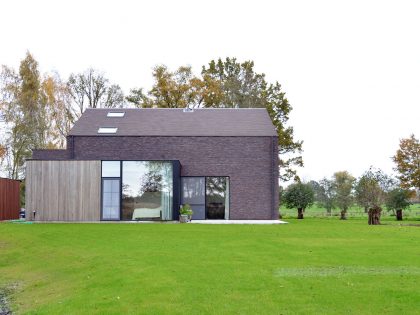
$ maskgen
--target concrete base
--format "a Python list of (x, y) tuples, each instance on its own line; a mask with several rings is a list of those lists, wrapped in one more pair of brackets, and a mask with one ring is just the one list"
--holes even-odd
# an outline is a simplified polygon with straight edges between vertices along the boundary
[[(179, 221), (19, 221), (19, 223), (39, 223), (43, 224), (52, 223), (75, 224), (93, 224), (91, 223), (98, 224), (179, 224)], [(248, 224), (263, 225), (278, 224), (285, 224), (289, 223), (284, 221), (278, 220), (193, 220), (185, 224)]]
[(289, 222), (287, 222), (279, 220), (193, 220), (189, 223), (196, 224), (256, 224), (260, 225), (275, 224), (285, 224)]

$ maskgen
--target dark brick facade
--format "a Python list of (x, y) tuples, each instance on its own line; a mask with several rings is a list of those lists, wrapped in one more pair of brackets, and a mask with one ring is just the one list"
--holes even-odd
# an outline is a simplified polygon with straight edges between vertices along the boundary
[(137, 136), (75, 136), (68, 138), (68, 150), (66, 154), (60, 153), (56, 155), (48, 150), (34, 151), (33, 159), (66, 159), (89, 160), (179, 160), (181, 164), (181, 176), (230, 176), (230, 219), (278, 219), (278, 170), (277, 137), (185, 137)]
[(60, 150), (54, 149), (40, 149), (38, 150), (33, 150), (32, 157), (33, 159), (42, 160), (63, 160), (70, 159), (69, 152), (71, 151), (64, 149), (58, 149)]

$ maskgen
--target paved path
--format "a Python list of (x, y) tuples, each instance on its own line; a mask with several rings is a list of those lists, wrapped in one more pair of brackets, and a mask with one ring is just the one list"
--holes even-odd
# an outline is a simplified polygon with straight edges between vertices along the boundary
[(282, 224), (289, 223), (284, 221), (278, 220), (192, 220), (191, 223), (194, 224), (262, 224)]

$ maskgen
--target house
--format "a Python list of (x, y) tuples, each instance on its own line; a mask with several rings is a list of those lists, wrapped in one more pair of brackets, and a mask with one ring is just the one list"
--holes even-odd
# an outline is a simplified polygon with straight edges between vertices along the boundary
[(34, 150), (32, 159), (27, 161), (26, 180), (26, 200), (27, 216), (29, 220), (58, 221), (135, 220), (178, 220), (180, 205), (189, 203), (194, 211), (193, 219), (278, 219), (278, 147), (277, 134), (266, 109), (87, 109), (67, 136), (67, 150)]
[(20, 180), (15, 180), (4, 178), (0, 178), (0, 221), (5, 220), (19, 219), (20, 215)]

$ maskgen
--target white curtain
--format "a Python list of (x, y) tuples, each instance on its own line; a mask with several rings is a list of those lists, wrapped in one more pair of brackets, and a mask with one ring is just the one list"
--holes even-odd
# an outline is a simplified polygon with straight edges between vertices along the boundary
[(165, 162), (163, 163), (162, 164), (162, 173), (163, 177), (162, 179), (163, 183), (162, 187), (161, 198), (162, 220), (172, 220), (172, 193), (173, 189), (172, 176), (172, 164), (170, 163)]
[(229, 210), (230, 202), (229, 197), (230, 189), (229, 185), (230, 185), (229, 181), (229, 177), (226, 177), (226, 183), (225, 200), (225, 219), (228, 220), (229, 218)]

